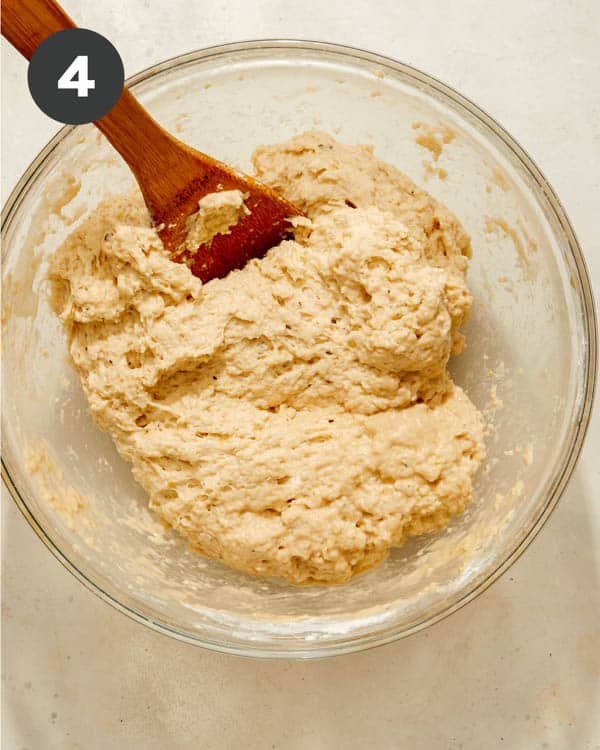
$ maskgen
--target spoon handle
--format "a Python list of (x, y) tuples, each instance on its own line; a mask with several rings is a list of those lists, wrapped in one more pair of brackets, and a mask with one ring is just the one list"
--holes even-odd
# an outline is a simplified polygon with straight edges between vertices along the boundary
[(49, 35), (65, 29), (75, 28), (75, 24), (59, 5), (51, 0), (4, 0), (1, 4), (1, 18), (2, 34), (25, 58), (30, 59), (37, 48)]
[[(111, 111), (94, 123), (128, 164), (139, 184), (147, 204), (155, 216), (160, 213), (162, 207), (173, 199), (192, 178), (198, 179), (204, 173), (204, 169), (190, 149), (167, 132), (154, 120), (127, 88), (123, 87), (121, 96)], [(12, 45), (29, 60), (41, 42), (55, 32), (76, 27), (73, 21), (54, 0), (3, 0), (1, 4), (2, 33)]]

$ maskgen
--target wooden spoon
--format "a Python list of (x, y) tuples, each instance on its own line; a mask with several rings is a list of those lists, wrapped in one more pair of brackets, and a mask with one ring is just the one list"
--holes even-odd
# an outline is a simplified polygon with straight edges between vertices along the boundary
[[(136, 178), (154, 223), (165, 247), (175, 261), (186, 261), (195, 275), (205, 282), (213, 278), (225, 276), (230, 270), (243, 267), (250, 258), (259, 257), (291, 231), (290, 218), (302, 213), (268, 187), (214, 159), (189, 147), (164, 130), (147, 112), (125, 86), (118, 101), (109, 113), (94, 123), (126, 161)], [(2, 34), (29, 60), (43, 39), (58, 31), (76, 26), (58, 4), (50, 0), (3, 0), (1, 6)], [(238, 189), (246, 195), (245, 204), (250, 213), (233, 226), (228, 234), (217, 234), (211, 242), (200, 247), (197, 252), (182, 251), (181, 246), (186, 236), (186, 219), (198, 209), (198, 201), (210, 192)]]

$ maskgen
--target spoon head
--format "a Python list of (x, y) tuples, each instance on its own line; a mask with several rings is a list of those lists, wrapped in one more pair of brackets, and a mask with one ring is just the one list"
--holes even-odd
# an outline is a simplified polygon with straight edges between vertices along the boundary
[[(186, 263), (194, 274), (204, 283), (214, 278), (222, 278), (232, 270), (242, 268), (250, 259), (263, 256), (269, 249), (291, 234), (293, 227), (290, 220), (303, 213), (268, 187), (217, 162), (212, 162), (209, 170), (203, 157), (198, 171), (199, 177), (190, 180), (168, 205), (149, 206), (162, 241), (175, 262)], [(239, 189), (244, 197), (245, 213), (224, 233), (215, 234), (211, 240), (197, 247), (188, 247), (189, 218), (198, 211), (198, 202), (208, 194)]]

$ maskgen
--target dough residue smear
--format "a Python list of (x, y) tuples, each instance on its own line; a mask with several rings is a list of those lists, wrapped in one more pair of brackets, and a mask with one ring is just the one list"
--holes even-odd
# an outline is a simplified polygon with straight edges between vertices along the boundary
[[(31, 475), (36, 477), (40, 493), (45, 500), (62, 519), (68, 528), (73, 530), (82, 526), (82, 520), (80, 516), (81, 511), (89, 501), (85, 499), (66, 482), (62, 470), (51, 457), (49, 453), (44, 446), (37, 446), (33, 448), (28, 448), (25, 456), (27, 469)], [(87, 519), (83, 522), (87, 525)]]
[(520, 269), (525, 280), (531, 280), (535, 279), (535, 268), (532, 264), (529, 252), (537, 252), (537, 246), (534, 240), (528, 236), (521, 224), (520, 228), (527, 244), (527, 249), (518, 231), (503, 218), (486, 216), (484, 219), (484, 230), (487, 235), (504, 236), (511, 240), (515, 253), (516, 262)]
[[(51, 265), (52, 305), (67, 330), (70, 353), (98, 425), (110, 433), (122, 455), (131, 462), (135, 478), (147, 490), (153, 510), (203, 554), (251, 574), (282, 577), (293, 583), (341, 583), (379, 563), (408, 537), (442, 529), (472, 498), (472, 479), (484, 456), (482, 421), (479, 412), (447, 373), (448, 358), (464, 348), (461, 332), (472, 302), (465, 280), (471, 241), (451, 212), (393, 167), (375, 158), (371, 146), (347, 146), (322, 133), (310, 131), (279, 145), (258, 147), (253, 158), (256, 175), (301, 209), (310, 220), (298, 223), (295, 239), (285, 241), (245, 267), (204, 285), (166, 254), (139, 195), (115, 197), (101, 204), (56, 253)], [(203, 227), (211, 227), (211, 206), (224, 198), (205, 198)]]
[(434, 162), (437, 162), (443, 151), (445, 146), (452, 142), (456, 136), (453, 130), (446, 126), (434, 126), (423, 122), (417, 121), (412, 124), (412, 128), (418, 131), (415, 142), (429, 151), (432, 157)]

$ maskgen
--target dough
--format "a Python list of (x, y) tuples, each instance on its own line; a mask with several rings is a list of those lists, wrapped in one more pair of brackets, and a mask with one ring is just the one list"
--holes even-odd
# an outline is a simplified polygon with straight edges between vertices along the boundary
[(206, 195), (198, 202), (198, 211), (192, 214), (187, 220), (187, 231), (185, 240), (180, 249), (194, 251), (202, 245), (208, 242), (217, 234), (226, 234), (241, 219), (250, 213), (244, 203), (244, 195), (238, 190), (232, 191), (223, 191)]
[[(470, 502), (473, 476), (484, 455), (480, 414), (445, 369), (450, 355), (463, 348), (461, 329), (472, 301), (465, 280), (471, 242), (454, 216), (400, 172), (375, 158), (371, 147), (341, 145), (324, 133), (311, 132), (254, 152), (256, 176), (278, 190), (305, 212), (311, 221), (300, 222), (295, 236), (225, 278), (202, 285), (185, 266), (169, 261), (138, 194), (106, 200), (69, 238), (51, 261), (52, 305), (66, 327), (70, 352), (97, 423), (111, 434), (121, 454), (131, 462), (135, 478), (148, 491), (151, 508), (202, 553), (250, 574), (282, 577), (293, 583), (340, 583), (377, 564), (408, 537), (441, 529)], [(231, 190), (200, 205), (203, 231), (227, 231), (244, 206), (241, 194)]]

